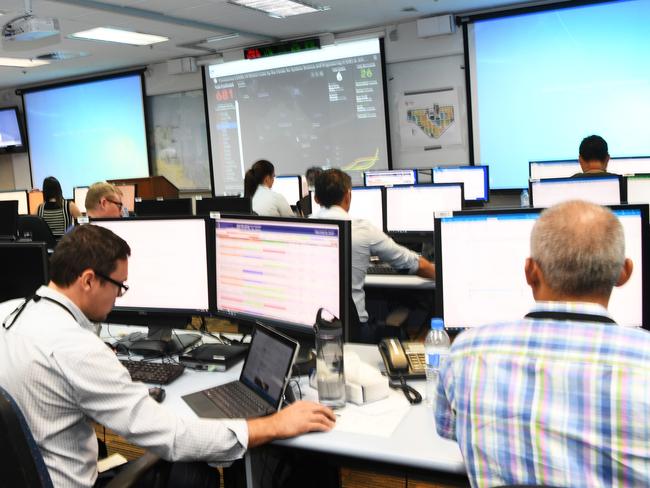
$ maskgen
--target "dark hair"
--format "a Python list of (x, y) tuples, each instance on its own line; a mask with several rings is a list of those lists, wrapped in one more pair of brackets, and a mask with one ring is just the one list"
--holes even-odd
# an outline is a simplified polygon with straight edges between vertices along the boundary
[(605, 162), (609, 156), (607, 143), (603, 138), (597, 135), (592, 135), (583, 139), (579, 148), (579, 154), (582, 159), (586, 161), (594, 161)]
[(55, 177), (49, 176), (44, 179), (43, 184), (43, 196), (45, 203), (52, 199), (55, 199), (57, 204), (62, 209), (65, 203), (63, 198), (61, 186), (59, 182)]
[(316, 178), (321, 174), (323, 170), (321, 167), (317, 166), (313, 166), (307, 169), (305, 174), (308, 184), (309, 187), (314, 187), (315, 185)]
[(327, 207), (340, 204), (343, 200), (346, 194), (352, 187), (351, 179), (349, 175), (339, 169), (328, 169), (323, 171), (316, 177), (315, 188), (316, 197), (322, 206)]
[(70, 232), (64, 235), (56, 247), (54, 253), (50, 259), (50, 279), (59, 287), (69, 287), (87, 269), (91, 269), (108, 276), (116, 269), (118, 260), (127, 258), (131, 252), (130, 248), (124, 240), (106, 228), (88, 224), (77, 226)]
[(266, 176), (274, 176), (275, 172), (273, 164), (266, 160), (259, 160), (253, 164), (251, 168), (246, 172), (244, 182), (244, 197), (253, 197), (258, 187), (263, 181)]

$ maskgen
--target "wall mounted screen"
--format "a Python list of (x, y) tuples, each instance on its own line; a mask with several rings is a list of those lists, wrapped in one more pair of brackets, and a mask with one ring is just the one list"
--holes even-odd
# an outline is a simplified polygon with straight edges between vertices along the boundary
[(610, 2), (479, 21), (469, 25), (468, 30), (475, 163), (490, 162), (490, 189), (526, 188), (527, 161), (559, 160), (577, 156), (581, 139), (592, 134), (599, 134), (607, 140), (610, 154), (618, 156), (633, 156), (650, 154), (650, 139), (647, 134), (647, 115), (650, 111), (650, 93), (647, 82), (650, 77), (650, 65), (647, 61), (647, 54), (650, 50), (647, 21), (650, 15), (650, 2), (643, 0)]
[(267, 159), (273, 163), (277, 174), (304, 174), (307, 168), (314, 165), (337, 167), (349, 172), (356, 184), (361, 184), (363, 171), (369, 169), (388, 169), (388, 159), (384, 91), (380, 44), (378, 38), (341, 43), (306, 52), (210, 65), (204, 69), (213, 175), (213, 188), (215, 195), (243, 193), (244, 172), (258, 159)]
[(40, 187), (45, 176), (54, 176), (59, 180), (66, 198), (72, 198), (73, 187), (88, 185), (98, 181), (149, 176), (148, 157), (143, 105), (141, 74), (130, 74), (124, 76), (107, 78), (27, 91), (23, 94), (28, 134), (33, 186)]
[(19, 119), (17, 108), (13, 107), (9, 108), (0, 108), (0, 153), (7, 152), (19, 152), (25, 149), (23, 140), (24, 140)]

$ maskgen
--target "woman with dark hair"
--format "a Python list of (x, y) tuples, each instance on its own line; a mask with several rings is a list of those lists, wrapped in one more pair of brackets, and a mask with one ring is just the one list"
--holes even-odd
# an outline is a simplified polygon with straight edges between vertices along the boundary
[(60, 184), (56, 178), (51, 176), (45, 178), (43, 182), (43, 196), (44, 202), (37, 208), (37, 215), (45, 220), (55, 237), (59, 238), (65, 234), (66, 230), (74, 224), (74, 219), (82, 215), (75, 202), (67, 201), (63, 198), (62, 191)]
[(273, 164), (265, 160), (259, 160), (253, 164), (251, 168), (246, 173), (244, 182), (245, 190), (244, 196), (252, 198), (252, 207), (254, 212), (261, 216), (270, 216), (291, 217), (295, 216), (284, 196), (271, 190), (275, 177), (275, 172)]

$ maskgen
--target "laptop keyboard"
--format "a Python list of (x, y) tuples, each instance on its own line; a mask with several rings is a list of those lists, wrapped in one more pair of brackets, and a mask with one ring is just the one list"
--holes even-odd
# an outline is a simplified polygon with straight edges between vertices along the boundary
[(263, 401), (242, 383), (237, 381), (202, 391), (228, 418), (241, 418), (265, 415), (273, 412), (267, 403)]

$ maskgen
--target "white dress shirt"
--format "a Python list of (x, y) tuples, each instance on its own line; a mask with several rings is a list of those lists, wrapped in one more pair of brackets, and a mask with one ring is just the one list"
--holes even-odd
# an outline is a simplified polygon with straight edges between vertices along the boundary
[(370, 256), (377, 256), (383, 261), (397, 268), (408, 269), (410, 274), (415, 274), (419, 267), (419, 256), (414, 252), (396, 243), (387, 235), (366, 220), (360, 219), (352, 219), (346, 211), (339, 206), (332, 206), (328, 208), (322, 206), (319, 211), (314, 217), (319, 219), (350, 220), (351, 224), (352, 255), (351, 259), (352, 271), (352, 296), (361, 322), (367, 322), (369, 317), (365, 307), (365, 301), (364, 282), (370, 262)]
[(252, 210), (261, 216), (288, 217), (293, 217), (295, 216), (284, 196), (263, 185), (259, 185), (252, 199)]
[[(41, 287), (37, 292), (40, 296), (52, 298), (68, 309), (69, 313), (59, 305), (43, 299), (28, 304), (10, 329), (0, 328), (0, 385), (8, 391), (20, 406), (43, 457), (55, 487), (88, 487), (93, 485), (97, 476), (97, 440), (91, 421), (95, 421), (109, 428), (129, 441), (171, 461), (201, 460), (209, 462), (228, 462), (243, 456), (248, 444), (247, 423), (243, 420), (214, 420), (179, 417), (149, 397), (147, 387), (141, 383), (134, 383), (115, 355), (95, 333), (95, 327), (73, 303), (61, 294), (47, 287)], [(0, 305), (0, 321), (4, 320), (24, 300), (11, 300)]]

